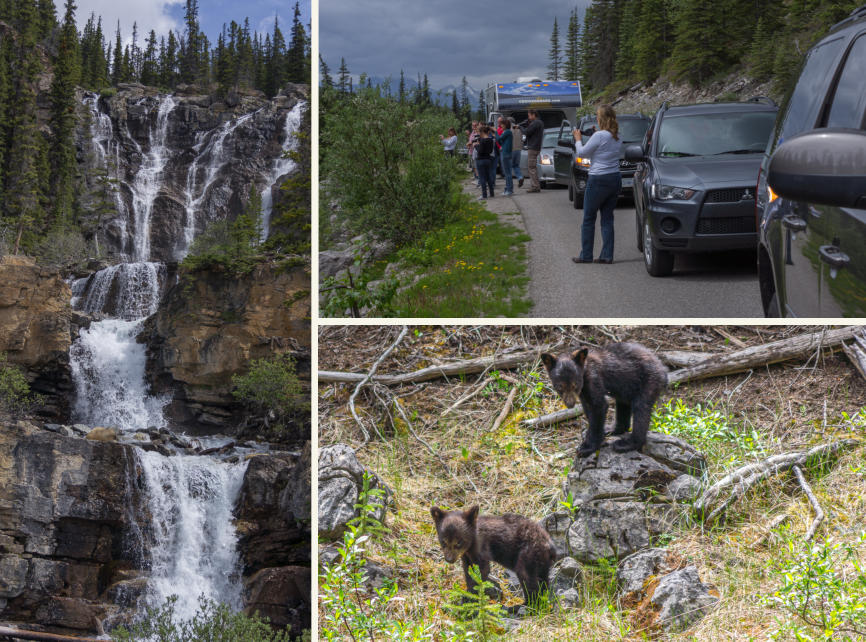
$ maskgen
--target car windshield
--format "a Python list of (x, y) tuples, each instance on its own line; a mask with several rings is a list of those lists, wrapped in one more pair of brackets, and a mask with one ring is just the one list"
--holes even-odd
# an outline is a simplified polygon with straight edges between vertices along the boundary
[(556, 147), (558, 143), (560, 129), (545, 131), (543, 140), (542, 147)]
[(674, 157), (761, 153), (765, 150), (776, 118), (776, 113), (770, 111), (715, 114), (669, 115), (663, 119), (658, 138), (658, 154), (662, 157)]
[(644, 119), (624, 119), (618, 121), (619, 129), (619, 138), (626, 143), (632, 143), (642, 141), (649, 125), (649, 121)]

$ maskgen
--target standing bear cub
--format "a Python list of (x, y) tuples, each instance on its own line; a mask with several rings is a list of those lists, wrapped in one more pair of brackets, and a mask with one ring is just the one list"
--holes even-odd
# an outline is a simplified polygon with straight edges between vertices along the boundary
[(578, 451), (578, 456), (587, 457), (598, 450), (604, 440), (604, 423), (608, 406), (605, 395), (609, 393), (616, 401), (616, 419), (614, 436), (627, 433), (634, 418), (631, 434), (613, 442), (613, 449), (618, 452), (641, 449), (646, 441), (653, 405), (667, 385), (667, 368), (653, 352), (638, 343), (617, 343), (590, 351), (584, 348), (556, 356), (546, 352), (540, 357), (550, 377), (554, 389), (568, 408), (572, 408), (579, 398), (588, 423), (588, 432)]
[[(517, 514), (507, 514), (500, 516), (478, 516), (479, 506), (474, 506), (464, 510), (444, 511), (435, 505), (431, 510), (440, 543), (446, 562), (452, 563), (461, 558), (467, 591), (473, 591), (476, 583), (469, 574), (469, 568), (474, 565), (478, 566), (482, 580), (488, 580), (491, 560), (516, 573), (522, 587), (526, 606), (531, 605), (537, 601), (539, 594), (549, 589), (548, 580), (550, 569), (556, 559), (556, 551), (551, 537), (539, 523)], [(509, 612), (515, 612), (520, 606), (508, 608)], [(495, 581), (489, 579), (495, 586), (499, 588)]]

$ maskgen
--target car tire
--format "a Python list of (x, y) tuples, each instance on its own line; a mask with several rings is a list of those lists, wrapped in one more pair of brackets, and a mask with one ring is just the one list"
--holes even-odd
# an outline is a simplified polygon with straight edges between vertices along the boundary
[(569, 181), (568, 188), (568, 199), (573, 202), (574, 198), (574, 190), (573, 183)]
[(643, 231), (641, 223), (640, 217), (636, 211), (635, 215), (636, 227), (636, 234), (637, 248), (639, 252), (643, 252), (644, 247), (643, 242)]
[(777, 292), (774, 292), (769, 303), (765, 312), (765, 318), (780, 318), (781, 316), (780, 306)]
[(578, 210), (583, 209), (584, 199), (584, 192), (578, 192), (576, 189), (574, 192), (574, 197), (572, 201), (573, 209)]
[(649, 220), (645, 217), (643, 227), (643, 253), (645, 266), (648, 273), (654, 277), (661, 277), (671, 275), (674, 263), (674, 256), (671, 252), (657, 249), (653, 245)]

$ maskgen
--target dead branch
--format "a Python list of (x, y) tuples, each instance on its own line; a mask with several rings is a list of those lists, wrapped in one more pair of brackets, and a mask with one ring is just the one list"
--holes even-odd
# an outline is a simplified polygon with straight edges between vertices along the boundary
[(510, 391), (505, 403), (500, 413), (495, 420), (491, 429), (491, 432), (495, 432), (499, 428), (506, 418), (511, 410), (517, 391), (517, 386), (513, 386)]
[[(778, 454), (761, 461), (752, 463), (736, 469), (708, 488), (694, 504), (694, 509), (698, 515), (706, 515), (704, 521), (708, 523), (714, 520), (755, 485), (764, 479), (796, 465), (803, 466), (810, 458), (834, 456), (839, 451), (853, 449), (861, 444), (860, 440), (846, 439), (827, 444), (822, 444), (805, 451)], [(731, 488), (730, 495), (707, 514), (707, 509), (713, 505), (723, 490)]]
[(15, 639), (30, 640), (48, 642), (67, 642), (71, 641), (78, 642), (102, 642), (97, 638), (86, 638), (69, 636), (40, 632), (23, 630), (2, 626), (0, 626), (0, 638), (7, 639)]
[(461, 405), (482, 391), (493, 379), (489, 377), (482, 380), (474, 389), (462, 396), (453, 404), (440, 414), (441, 418), (457, 409)]
[(852, 364), (865, 379), (866, 377), (866, 341), (863, 337), (862, 328), (860, 333), (853, 336), (853, 342), (851, 345), (841, 344), (846, 355)]
[(800, 486), (806, 495), (815, 512), (815, 516), (805, 536), (805, 541), (810, 541), (819, 526), (824, 519), (824, 513), (816, 497), (813, 492), (811, 487), (806, 480), (799, 465), (793, 465), (792, 469)]
[(660, 351), (655, 354), (667, 365), (676, 368), (690, 367), (711, 359), (721, 356), (715, 353), (711, 353), (690, 351)]
[(728, 332), (722, 327), (714, 326), (713, 330), (722, 337), (727, 340), (731, 343), (740, 348), (744, 348), (748, 347), (747, 344), (732, 334)]
[(573, 418), (583, 414), (583, 410), (580, 405), (576, 405), (570, 409), (564, 409), (539, 417), (527, 419), (522, 422), (525, 427), (532, 428), (542, 427), (562, 422)]

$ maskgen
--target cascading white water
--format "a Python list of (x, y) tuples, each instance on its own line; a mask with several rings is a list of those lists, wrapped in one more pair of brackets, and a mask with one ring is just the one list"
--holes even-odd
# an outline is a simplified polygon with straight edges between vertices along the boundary
[[(279, 178), (295, 168), (296, 163), (284, 153), (279, 155), (275, 161), (271, 173), (266, 182), (262, 197), (261, 243), (266, 241), (269, 235), (273, 203), (272, 188)], [(296, 140), (294, 134), (300, 127), (303, 110), (306, 103), (300, 100), (287, 115), (284, 128), (285, 135), (284, 152), (294, 149), (296, 145)]]
[(248, 461), (232, 464), (207, 457), (187, 456), (165, 457), (154, 452), (140, 452), (138, 458), (143, 474), (149, 510), (148, 530), (151, 539), (150, 556), (149, 605), (157, 607), (173, 594), (179, 596), (174, 610), (179, 619), (192, 619), (198, 608), (199, 596), (227, 604), (237, 610), (241, 608), (241, 582), (237, 549), (237, 536), (232, 521), (234, 507), (239, 495)]
[(135, 231), (133, 242), (133, 258), (137, 261), (147, 261), (150, 257), (150, 223), (154, 202), (161, 185), (162, 173), (168, 160), (166, 141), (170, 114), (177, 104), (172, 95), (164, 95), (159, 100), (155, 129), (150, 130), (150, 148), (130, 187), (132, 191)]
[[(226, 122), (218, 129), (211, 132), (207, 144), (202, 140), (197, 142), (194, 148), (196, 155), (188, 170), (186, 186), (186, 198), (185, 245), (182, 255), (187, 253), (194, 239), (196, 227), (196, 215), (205, 199), (209, 189), (216, 179), (221, 168), (231, 161), (231, 157), (225, 153), (225, 141), (240, 127), (252, 119), (257, 112), (253, 112)], [(201, 163), (204, 163), (204, 176), (201, 189), (196, 197), (197, 174)]]

